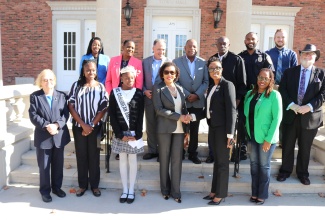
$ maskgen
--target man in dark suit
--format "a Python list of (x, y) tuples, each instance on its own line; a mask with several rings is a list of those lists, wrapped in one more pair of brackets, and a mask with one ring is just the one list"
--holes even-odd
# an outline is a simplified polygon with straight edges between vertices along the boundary
[(310, 184), (308, 168), (309, 164), (311, 146), (316, 135), (319, 127), (323, 125), (323, 117), (322, 106), (325, 95), (325, 75), (323, 70), (314, 66), (315, 61), (319, 59), (320, 55), (320, 51), (316, 49), (316, 46), (308, 43), (303, 50), (299, 51), (300, 55), (300, 61), (301, 65), (287, 69), (284, 73), (280, 83), (279, 90), (282, 96), (283, 104), (282, 137), (282, 165), (276, 180), (280, 181), (284, 181), (292, 174), (294, 163), (294, 152), (296, 140), (298, 139), (298, 153), (296, 165), (296, 173), (298, 178), (302, 184), (306, 185)]
[[(202, 111), (205, 104), (205, 94), (208, 87), (209, 79), (207, 68), (205, 60), (197, 56), (197, 41), (193, 39), (188, 39), (184, 48), (186, 55), (175, 59), (173, 61), (177, 66), (180, 70), (181, 73), (179, 78), (178, 83), (183, 87), (186, 98), (186, 103), (187, 109), (190, 114), (200, 114)], [(200, 164), (201, 162), (197, 155), (198, 155), (197, 149), (198, 147), (198, 134), (199, 130), (200, 120), (195, 121), (190, 121), (190, 140), (188, 148), (188, 159), (196, 164)]]
[[(146, 58), (142, 61), (143, 72), (144, 78), (143, 88), (143, 92), (145, 96), (145, 108), (146, 128), (147, 138), (148, 152), (142, 156), (144, 160), (148, 160), (157, 157), (158, 157), (158, 145), (156, 128), (157, 124), (156, 119), (156, 115), (152, 100), (152, 88), (155, 83), (161, 82), (161, 78), (159, 76), (159, 70), (162, 64), (167, 61), (171, 61), (165, 56), (166, 47), (166, 43), (164, 39), (156, 39), (153, 44), (153, 55)], [(159, 159), (157, 158), (157, 162)]]
[(29, 116), (32, 123), (35, 127), (34, 134), (34, 144), (36, 148), (37, 159), (39, 168), (40, 182), (40, 188), (39, 190), (42, 196), (42, 200), (45, 202), (51, 202), (52, 200), (50, 193), (51, 191), (59, 197), (64, 197), (66, 196), (65, 192), (61, 189), (63, 178), (64, 150), (64, 146), (70, 142), (70, 135), (66, 123), (69, 117), (69, 111), (67, 105), (66, 94), (56, 90), (54, 88), (56, 81), (54, 73), (50, 70), (46, 69), (39, 74), (36, 80), (36, 85), (39, 86), (40, 90), (36, 91), (30, 95), (30, 101)]

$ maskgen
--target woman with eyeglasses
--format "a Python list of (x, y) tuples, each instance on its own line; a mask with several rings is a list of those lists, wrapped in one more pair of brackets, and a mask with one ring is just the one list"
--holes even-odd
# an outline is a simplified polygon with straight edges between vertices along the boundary
[(186, 132), (188, 128), (188, 124), (193, 116), (189, 115), (185, 103), (185, 96), (181, 87), (175, 83), (179, 76), (180, 72), (177, 66), (171, 62), (165, 62), (160, 68), (159, 75), (162, 80), (159, 84), (155, 84), (153, 88), (153, 102), (157, 117), (157, 134), (159, 150), (160, 170), (160, 186), (162, 195), (165, 200), (168, 200), (171, 195), (177, 203), (181, 203), (181, 196), (180, 187), (182, 168), (182, 158), (183, 150), (184, 132)]
[(249, 156), (250, 158), (250, 164), (252, 183), (251, 187), (252, 193), (249, 201), (257, 204), (262, 205), (268, 197), (268, 192), (270, 180), (271, 162), (270, 162), (277, 143), (279, 139), (279, 128), (282, 117), (282, 99), (280, 93), (277, 91), (273, 90), (274, 80), (274, 75), (272, 70), (267, 68), (262, 68), (257, 77), (257, 82), (252, 89), (246, 95), (244, 102), (244, 112), (246, 119), (246, 130), (249, 138), (248, 143), (250, 150)]
[(222, 200), (224, 201), (228, 194), (229, 172), (229, 154), (232, 147), (235, 129), (236, 117), (236, 97), (235, 88), (232, 82), (225, 80), (222, 76), (222, 67), (220, 59), (214, 56), (209, 59), (207, 63), (209, 74), (214, 83), (208, 89), (205, 111), (208, 127), (209, 125), (208, 137), (213, 153), (214, 158), (213, 171), (213, 175), (210, 193), (202, 199), (209, 200), (208, 205), (219, 205)]

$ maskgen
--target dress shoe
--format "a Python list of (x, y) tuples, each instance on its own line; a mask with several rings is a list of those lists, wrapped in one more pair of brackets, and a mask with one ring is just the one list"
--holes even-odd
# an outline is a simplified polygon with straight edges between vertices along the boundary
[(118, 160), (119, 160), (119, 154), (116, 154), (115, 159)]
[(83, 196), (85, 192), (87, 189), (80, 188), (80, 190), (79, 188), (76, 192), (76, 196), (79, 197)]
[(298, 177), (298, 178), (303, 185), (310, 185), (310, 181), (308, 177)]
[(289, 177), (288, 175), (283, 173), (279, 173), (276, 179), (278, 181), (282, 182), (286, 180), (286, 178), (290, 178)]
[(195, 164), (201, 164), (201, 160), (196, 156), (192, 156), (191, 158), (189, 155), (188, 159), (190, 160)]
[(129, 204), (133, 203), (135, 199), (135, 194), (128, 194), (127, 201), (125, 201)]
[(214, 161), (213, 157), (209, 156), (208, 156), (205, 161), (207, 163), (213, 163)]
[(152, 153), (147, 153), (143, 155), (143, 159), (146, 160), (152, 159), (153, 158), (158, 157), (158, 154)]
[(256, 203), (257, 199), (257, 198), (250, 197), (249, 201), (255, 203)]
[(260, 200), (256, 199), (256, 205), (263, 205), (265, 201), (266, 200)]
[(208, 201), (208, 205), (218, 205), (223, 201), (225, 201), (225, 198), (221, 198), (219, 201), (215, 202), (212, 200), (209, 202)]
[(52, 197), (49, 195), (42, 195), (42, 200), (47, 203), (52, 201)]
[[(122, 193), (120, 199), (119, 198), (120, 203), (125, 203), (127, 201), (128, 195), (127, 193)], [(125, 195), (127, 196), (124, 196)]]
[(52, 193), (56, 195), (61, 198), (65, 197), (66, 195), (66, 194), (63, 190), (59, 189), (56, 190), (52, 189)]
[(210, 197), (212, 196), (208, 195), (202, 198), (205, 200), (213, 200), (214, 198), (214, 196)]
[(101, 196), (101, 193), (99, 189), (97, 187), (96, 189), (92, 189), (92, 192), (95, 197), (97, 197)]
[(163, 198), (166, 200), (168, 200), (170, 196), (166, 194), (167, 195), (163, 195)]
[(182, 203), (181, 198), (177, 198), (173, 199), (178, 203), (181, 203), (181, 201)]

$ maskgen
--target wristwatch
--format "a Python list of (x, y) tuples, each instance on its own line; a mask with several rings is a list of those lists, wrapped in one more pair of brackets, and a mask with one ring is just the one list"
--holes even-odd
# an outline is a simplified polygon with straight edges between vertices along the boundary
[(89, 125), (92, 127), (95, 127), (94, 123), (92, 121)]

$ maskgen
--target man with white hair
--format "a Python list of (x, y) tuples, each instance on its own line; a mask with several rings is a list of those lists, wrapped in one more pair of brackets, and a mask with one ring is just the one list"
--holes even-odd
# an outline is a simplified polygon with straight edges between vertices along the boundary
[(296, 174), (301, 183), (305, 185), (310, 185), (308, 168), (309, 164), (311, 146), (319, 128), (323, 125), (323, 116), (322, 107), (325, 96), (325, 74), (323, 69), (318, 68), (313, 64), (320, 58), (320, 51), (316, 49), (316, 46), (312, 44), (307, 44), (303, 50), (299, 51), (300, 55), (300, 61), (301, 65), (287, 69), (284, 73), (279, 88), (282, 97), (283, 107), (282, 132), (282, 165), (277, 176), (277, 180), (281, 182), (286, 180), (292, 174), (294, 163), (294, 152), (296, 140), (298, 144), (298, 153), (296, 165)]

